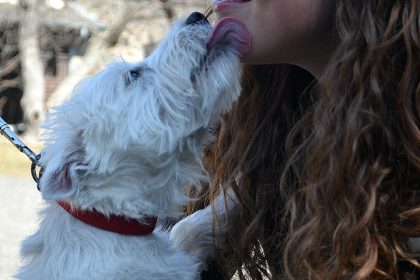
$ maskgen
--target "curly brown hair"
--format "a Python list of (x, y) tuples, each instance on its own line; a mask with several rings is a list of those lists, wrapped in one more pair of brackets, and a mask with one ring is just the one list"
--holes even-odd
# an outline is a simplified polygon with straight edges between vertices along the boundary
[(228, 247), (216, 259), (231, 270), (238, 270), (241, 279), (245, 279), (244, 270), (253, 279), (263, 279), (263, 275), (276, 279), (398, 279), (398, 261), (404, 260), (419, 268), (418, 256), (407, 247), (409, 237), (420, 237), (420, 1), (416, 0), (338, 0), (336, 10), (336, 28), (339, 39), (338, 46), (323, 76), (317, 81), (303, 69), (288, 65), (245, 66), (242, 79), (243, 93), (234, 107), (222, 120), (216, 140), (207, 154), (206, 163), (214, 178), (210, 191), (210, 198), (228, 186), (232, 186), (240, 202), (238, 217), (231, 218)]

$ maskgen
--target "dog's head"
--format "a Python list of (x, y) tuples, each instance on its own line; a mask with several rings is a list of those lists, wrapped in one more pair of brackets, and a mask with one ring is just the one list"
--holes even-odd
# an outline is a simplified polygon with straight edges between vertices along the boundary
[[(46, 146), (42, 153), (41, 163), (46, 168), (40, 182), (41, 191), (45, 199), (70, 199), (81, 206), (100, 208), (112, 204), (113, 212), (168, 215), (175, 213), (178, 206), (185, 201), (182, 186), (206, 179), (206, 173), (201, 165), (201, 157), (204, 145), (209, 142), (209, 129), (223, 111), (230, 107), (239, 94), (239, 55), (238, 39), (231, 35), (212, 35), (211, 25), (201, 14), (195, 13), (175, 23), (172, 30), (153, 53), (142, 62), (134, 64), (123, 62), (112, 64), (93, 77), (82, 82), (71, 98), (53, 112), (47, 125)], [(219, 33), (233, 32), (229, 26)]]

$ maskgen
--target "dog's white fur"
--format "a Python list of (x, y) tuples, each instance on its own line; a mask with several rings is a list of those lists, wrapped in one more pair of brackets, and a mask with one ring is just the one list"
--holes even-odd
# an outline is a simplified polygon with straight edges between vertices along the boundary
[(178, 217), (181, 206), (189, 200), (185, 195), (185, 186), (208, 180), (208, 175), (202, 165), (202, 152), (211, 139), (210, 129), (221, 113), (230, 107), (239, 94), (239, 62), (236, 51), (228, 45), (216, 45), (209, 50), (205, 48), (211, 33), (211, 25), (204, 21), (187, 25), (184, 19), (175, 24), (168, 36), (158, 47), (155, 52), (141, 63), (133, 64), (122, 62), (111, 65), (97, 75), (82, 82), (72, 97), (52, 113), (46, 125), (48, 130), (46, 146), (42, 152), (41, 164), (46, 167), (40, 182), (42, 196), (49, 204), (42, 212), (42, 220), (39, 230), (23, 242), (21, 252), (25, 262), (16, 275), (20, 279), (198, 279), (205, 258), (210, 254), (211, 240), (210, 212), (198, 212), (206, 216), (206, 228), (195, 236), (194, 242), (188, 243), (188, 227), (179, 225), (173, 230), (171, 243), (168, 233), (159, 228), (148, 236), (127, 236), (105, 231), (89, 226), (71, 216), (57, 204), (56, 200), (65, 200), (75, 208), (94, 209), (107, 215), (113, 214), (140, 219), (147, 216)]
[(225, 193), (220, 193), (216, 198), (213, 204), (195, 212), (176, 223), (172, 229), (171, 228), (170, 238), (172, 242), (177, 248), (181, 248), (190, 255), (200, 260), (208, 260), (212, 257), (215, 248), (223, 249), (225, 246), (225, 238), (227, 233), (229, 220), (236, 216), (239, 205), (237, 198), (232, 189), (228, 189)]

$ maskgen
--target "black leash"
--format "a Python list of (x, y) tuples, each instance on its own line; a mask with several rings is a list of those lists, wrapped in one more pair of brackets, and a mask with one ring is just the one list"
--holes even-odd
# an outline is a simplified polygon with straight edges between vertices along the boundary
[[(42, 175), (43, 169), (39, 163), (40, 157), (41, 159), (41, 154), (37, 154), (32, 151), (10, 128), (6, 122), (0, 117), (0, 133), (8, 139), (18, 150), (26, 155), (32, 162), (31, 167), (31, 173), (32, 177), (36, 183), (39, 191), (39, 180)], [(37, 171), (37, 167), (39, 167), (39, 171)]]

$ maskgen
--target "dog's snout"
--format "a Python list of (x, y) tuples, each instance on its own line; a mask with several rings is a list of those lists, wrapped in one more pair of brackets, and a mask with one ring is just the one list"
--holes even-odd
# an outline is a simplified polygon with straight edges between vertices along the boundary
[(197, 12), (193, 12), (193, 13), (189, 15), (186, 21), (187, 26), (188, 25), (198, 22), (202, 20), (207, 20), (205, 16), (201, 13)]

